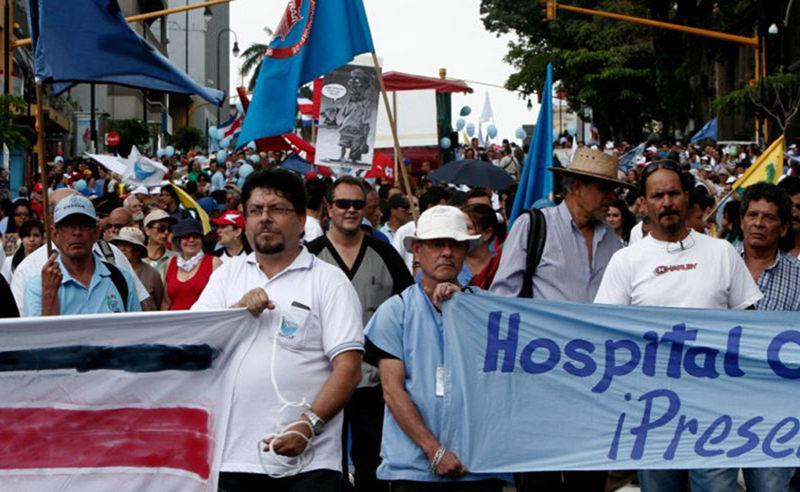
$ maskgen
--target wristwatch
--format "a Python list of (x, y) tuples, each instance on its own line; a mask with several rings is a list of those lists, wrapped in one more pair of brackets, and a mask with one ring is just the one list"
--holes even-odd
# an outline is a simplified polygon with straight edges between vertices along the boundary
[(303, 413), (309, 420), (311, 424), (314, 436), (320, 435), (324, 431), (326, 424), (326, 422), (312, 411), (311, 408)]

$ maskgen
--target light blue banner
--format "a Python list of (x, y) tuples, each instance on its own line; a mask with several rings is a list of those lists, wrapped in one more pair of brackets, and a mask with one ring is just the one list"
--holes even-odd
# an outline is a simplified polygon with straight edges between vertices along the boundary
[(472, 472), (509, 472), (547, 470), (645, 469), (799, 466), (800, 458), (800, 316), (794, 312), (727, 311), (592, 305), (459, 294), (444, 305), (446, 427), (443, 441)]

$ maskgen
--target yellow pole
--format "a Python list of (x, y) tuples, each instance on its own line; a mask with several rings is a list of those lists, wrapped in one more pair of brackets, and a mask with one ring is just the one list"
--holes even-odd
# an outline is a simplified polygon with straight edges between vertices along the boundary
[[(135, 15), (125, 18), (128, 23), (151, 19), (182, 12), (231, 2), (235, 0), (210, 0), (205, 2), (184, 6), (183, 6), (142, 14)], [(23, 46), (31, 45), (32, 41), (30, 37), (11, 42), (11, 49)]]

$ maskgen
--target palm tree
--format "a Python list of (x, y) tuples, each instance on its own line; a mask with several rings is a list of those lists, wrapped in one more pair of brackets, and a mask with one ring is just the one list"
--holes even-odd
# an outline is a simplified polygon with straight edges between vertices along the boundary
[[(243, 63), (239, 73), (244, 77), (248, 76), (252, 71), (253, 75), (249, 82), (247, 90), (252, 93), (255, 87), (257, 78), (259, 73), (269, 44), (254, 43), (242, 53)], [(264, 30), (270, 40), (273, 35), (273, 31), (269, 28), (265, 26)]]

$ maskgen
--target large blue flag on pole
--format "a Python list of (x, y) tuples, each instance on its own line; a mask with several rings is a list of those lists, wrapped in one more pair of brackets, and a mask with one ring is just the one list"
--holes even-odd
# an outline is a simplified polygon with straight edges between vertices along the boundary
[(714, 118), (708, 122), (691, 138), (690, 143), (693, 144), (700, 141), (704, 139), (709, 139), (717, 141), (717, 118)]
[(224, 99), (224, 92), (200, 86), (142, 38), (128, 24), (116, 0), (28, 0), (28, 20), (34, 49), (36, 77), (44, 83), (52, 84), (53, 93), (59, 94), (78, 83), (96, 83), (121, 85), (157, 91), (186, 94), (196, 94), (214, 104), (220, 104)]
[(509, 221), (511, 223), (525, 210), (531, 207), (537, 200), (548, 197), (553, 191), (553, 174), (547, 170), (553, 163), (553, 118), (552, 95), (552, 65), (548, 63), (546, 80), (542, 95), (542, 102), (539, 113), (536, 127), (525, 163)]
[(238, 140), (240, 146), (261, 138), (285, 134), (293, 130), (297, 113), (297, 91), (299, 87), (347, 63), (360, 54), (374, 51), (371, 35), (362, 0), (290, 0), (267, 52), (259, 73), (253, 97), (245, 118), (242, 131)]

